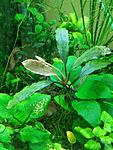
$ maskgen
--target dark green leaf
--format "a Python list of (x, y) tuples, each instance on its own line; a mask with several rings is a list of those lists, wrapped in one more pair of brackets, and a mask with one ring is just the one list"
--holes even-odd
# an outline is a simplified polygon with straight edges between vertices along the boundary
[(71, 109), (69, 106), (69, 102), (66, 102), (65, 97), (64, 95), (59, 95), (55, 97), (54, 96), (55, 101), (62, 107), (66, 110), (70, 111)]
[(79, 115), (83, 117), (88, 123), (95, 127), (96, 126), (100, 124), (101, 110), (100, 105), (95, 101), (89, 100), (91, 101), (82, 101), (78, 102), (74, 101), (72, 103), (73, 108), (77, 111)]
[(75, 62), (73, 66), (73, 68), (77, 67), (83, 63), (84, 63), (91, 60), (101, 58), (99, 57), (104, 56), (111, 53), (110, 49), (105, 47), (106, 46), (96, 46), (84, 52)]
[(106, 60), (103, 60), (99, 59), (101, 60), (97, 59), (99, 60), (94, 60), (90, 61), (87, 63), (85, 65), (82, 69), (80, 75), (80, 76), (84, 76), (92, 73), (97, 70), (107, 67), (107, 65), (111, 64), (112, 63)]
[(56, 38), (58, 51), (62, 60), (63, 60), (63, 61), (65, 65), (67, 60), (69, 49), (69, 44), (68, 46), (69, 43), (68, 30), (67, 30), (63, 28), (58, 28), (56, 31)]
[(10, 100), (7, 107), (9, 109), (16, 105), (17, 104), (21, 102), (32, 95), (33, 94), (37, 91), (38, 91), (50, 85), (52, 83), (49, 81), (40, 81), (36, 83), (34, 83), (30, 86), (25, 87), (24, 89), (14, 95), (13, 99)]

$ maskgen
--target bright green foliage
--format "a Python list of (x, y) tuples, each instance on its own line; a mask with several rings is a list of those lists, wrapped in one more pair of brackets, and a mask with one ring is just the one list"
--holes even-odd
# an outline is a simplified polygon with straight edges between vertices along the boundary
[(102, 129), (98, 126), (93, 129), (93, 134), (98, 137), (100, 137), (106, 135), (107, 132), (103, 129)]
[(86, 149), (91, 150), (100, 150), (101, 148), (101, 147), (100, 143), (93, 140), (89, 140), (84, 146)]
[[(105, 78), (104, 80), (104, 75), (90, 75), (92, 76), (87, 77), (83, 84), (79, 87), (77, 92), (76, 95), (78, 98), (83, 99), (93, 99), (108, 98), (112, 98), (113, 96), (112, 92), (109, 85), (106, 84), (110, 84), (105, 81), (107, 79), (108, 80), (107, 77), (107, 75), (105, 75), (106, 79)], [(84, 91), (85, 89), (85, 93)], [(108, 76), (109, 78), (109, 75)], [(113, 76), (112, 77), (113, 79)]]
[(0, 142), (5, 143), (11, 143), (11, 136), (13, 133), (13, 131), (11, 127), (6, 127), (2, 124), (0, 124)]
[(101, 109), (98, 103), (95, 101), (89, 100), (91, 101), (82, 101), (78, 102), (74, 101), (72, 103), (73, 108), (77, 111), (80, 116), (81, 116), (93, 126), (98, 126), (96, 125), (100, 124)]
[[(80, 134), (84, 136), (86, 138), (91, 140), (87, 141), (85, 145), (84, 146), (86, 149), (91, 150), (99, 150), (103, 147), (103, 148), (105, 149), (103, 150), (107, 150), (107, 148), (111, 150), (112, 150), (112, 145), (111, 145), (113, 142), (113, 134), (112, 132), (113, 130), (106, 130), (105, 126), (106, 122), (108, 126), (109, 124), (111, 128), (111, 123), (113, 120), (113, 119), (110, 114), (106, 113), (108, 112), (103, 111), (101, 115), (101, 119), (103, 122), (104, 123), (102, 127), (101, 123), (100, 126), (94, 127), (93, 129), (89, 128), (82, 128), (79, 126), (74, 128), (75, 131)], [(103, 145), (104, 143), (104, 147), (103, 146)]]
[(84, 136), (85, 138), (89, 139), (94, 137), (94, 135), (91, 128), (84, 128), (86, 129), (81, 129), (80, 132), (80, 134)]
[(10, 118), (10, 111), (6, 108), (9, 101), (12, 97), (7, 94), (1, 93), (0, 94), (0, 117), (1, 119), (5, 119)]
[(46, 131), (40, 130), (36, 129), (38, 128), (34, 128), (31, 126), (26, 126), (22, 129), (21, 129), (20, 133), (21, 139), (24, 143), (25, 142), (38, 143), (49, 140), (50, 134), (49, 132), (45, 130)]

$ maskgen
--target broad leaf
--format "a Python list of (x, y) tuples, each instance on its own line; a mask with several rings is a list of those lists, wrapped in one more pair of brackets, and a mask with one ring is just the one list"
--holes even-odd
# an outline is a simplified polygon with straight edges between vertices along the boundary
[(36, 83), (34, 83), (31, 85), (26, 87), (19, 92), (14, 95), (13, 97), (14, 98), (10, 100), (7, 107), (9, 110), (11, 108), (22, 101), (29, 97), (34, 93), (37, 91), (38, 91), (50, 85), (52, 83), (49, 81), (40, 81)]
[(5, 119), (10, 118), (10, 111), (6, 108), (8, 103), (11, 99), (12, 97), (7, 94), (1, 93), (0, 94), (0, 117), (1, 119)]
[(85, 65), (82, 69), (80, 75), (80, 76), (84, 76), (92, 73), (97, 70), (107, 67), (107, 65), (111, 64), (112, 63), (106, 60), (100, 60), (102, 59), (98, 60), (100, 59), (96, 60), (90, 61), (89, 62), (85, 64)]
[(48, 64), (43, 61), (39, 61), (31, 59), (29, 59), (22, 62), (22, 63), (26, 69), (27, 69), (34, 73), (46, 76), (56, 75), (55, 74), (51, 67), (47, 65)]
[(110, 49), (105, 47), (106, 46), (96, 46), (84, 52), (75, 62), (73, 66), (73, 68), (77, 67), (77, 66), (81, 65), (81, 64), (91, 60), (101, 58), (99, 57), (104, 56), (111, 53)]
[(100, 138), (101, 142), (104, 144), (109, 144), (113, 143), (113, 139), (111, 137), (107, 136), (103, 136), (101, 137)]
[(100, 105), (95, 101), (92, 100), (88, 101), (82, 101), (78, 102), (74, 101), (72, 103), (73, 108), (77, 111), (79, 115), (83, 117), (88, 123), (95, 127), (96, 126), (100, 124), (101, 110)]
[(113, 123), (113, 119), (111, 115), (105, 111), (103, 111), (101, 115), (101, 121), (105, 122), (103, 123), (108, 123), (112, 124)]
[(103, 129), (102, 129), (98, 126), (93, 129), (93, 134), (98, 137), (100, 137), (106, 135), (107, 132)]
[(82, 134), (85, 138), (89, 139), (94, 137), (94, 135), (91, 128), (87, 128), (83, 129), (80, 129), (80, 130), (81, 136)]
[[(12, 112), (14, 118), (10, 118), (10, 120), (12, 123), (19, 124), (21, 123), (22, 125), (25, 121), (26, 122), (33, 120), (34, 118), (37, 119), (44, 115), (47, 111), (49, 103), (50, 103), (51, 98), (52, 97), (46, 94), (34, 93), (36, 94), (34, 94), (25, 100), (18, 104), (13, 108), (11, 112)], [(19, 122), (18, 122), (14, 119), (16, 118)]]
[(104, 75), (103, 76), (95, 75), (91, 75), (86, 78), (86, 79), (81, 85), (78, 89), (77, 93), (75, 93), (76, 96), (81, 99), (93, 99), (108, 98), (113, 98), (112, 90), (107, 86), (107, 83), (104, 84), (105, 80), (103, 83), (103, 79)]
[(4, 126), (4, 130), (1, 132), (0, 133), (0, 142), (7, 143), (11, 142), (11, 134), (13, 134), (13, 132), (12, 128), (8, 127), (6, 127), (3, 125), (2, 128), (3, 130), (3, 126)]
[(58, 51), (62, 60), (63, 60), (64, 64), (66, 64), (68, 54), (69, 50), (69, 44), (68, 46), (69, 43), (68, 30), (67, 30), (64, 28), (58, 28), (56, 31), (56, 38)]
[(20, 134), (21, 140), (24, 142), (38, 143), (48, 141), (50, 137), (50, 132), (49, 132), (45, 130), (44, 131), (42, 130), (36, 129), (38, 128), (34, 128), (31, 126), (25, 126), (22, 130), (21, 128)]
[(100, 143), (93, 140), (90, 140), (84, 145), (85, 149), (92, 150), (100, 150), (101, 148), (101, 147)]

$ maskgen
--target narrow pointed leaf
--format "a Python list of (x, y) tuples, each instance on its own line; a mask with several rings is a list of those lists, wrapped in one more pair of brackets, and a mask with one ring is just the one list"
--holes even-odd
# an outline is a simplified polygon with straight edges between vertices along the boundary
[(56, 31), (56, 38), (58, 51), (60, 55), (61, 58), (66, 65), (66, 63), (69, 50), (69, 44), (68, 46), (69, 42), (68, 31), (66, 29), (62, 28), (58, 28)]
[(86, 63), (84, 67), (82, 68), (80, 76), (84, 76), (92, 73), (97, 70), (107, 67), (107, 65), (111, 64), (112, 63), (106, 60), (94, 60), (92, 61), (88, 61), (90, 62)]
[(33, 94), (37, 91), (38, 91), (50, 85), (52, 83), (49, 81), (39, 81), (38, 83), (34, 83), (31, 85), (26, 87), (19, 92), (14, 95), (13, 99), (9, 101), (7, 108), (9, 109), (13, 107), (14, 106), (27, 98)]
[(85, 62), (92, 60), (97, 59), (101, 57), (111, 53), (110, 49), (105, 47), (106, 46), (96, 46), (84, 52), (75, 62), (73, 66), (73, 68), (74, 68), (80, 65)]
[(26, 69), (27, 69), (34, 73), (46, 76), (56, 75), (55, 74), (51, 67), (47, 65), (44, 61), (39, 61), (31, 59), (29, 59), (22, 62), (22, 63)]

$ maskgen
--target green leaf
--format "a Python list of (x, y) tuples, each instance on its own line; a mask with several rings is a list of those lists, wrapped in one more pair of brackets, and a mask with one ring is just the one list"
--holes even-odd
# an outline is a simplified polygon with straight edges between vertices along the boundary
[(113, 139), (111, 137), (107, 136), (103, 136), (101, 137), (100, 138), (101, 142), (104, 144), (109, 144), (113, 143)]
[(36, 128), (31, 127), (33, 126), (28, 126), (24, 127), (22, 130), (21, 128), (20, 134), (21, 140), (24, 142), (38, 143), (47, 141), (48, 139), (49, 141), (50, 136), (50, 132), (46, 131), (39, 130)]
[(95, 127), (96, 126), (100, 124), (101, 110), (100, 105), (95, 101), (92, 100), (88, 101), (82, 101), (78, 102), (74, 101), (72, 103), (73, 108), (77, 111), (79, 115), (83, 117), (88, 123)]
[(25, 15), (20, 13), (16, 13), (15, 18), (17, 21), (20, 21), (24, 19)]
[[(60, 70), (60, 73), (61, 72), (60, 74), (59, 71), (56, 70), (55, 68), (54, 71), (61, 80), (63, 80), (62, 76), (61, 76), (61, 73), (64, 75), (65, 76), (64, 66), (63, 62), (59, 59), (55, 59), (53, 65), (54, 66), (58, 69), (58, 70)], [(50, 78), (52, 81), (53, 82), (59, 82), (58, 78), (55, 77), (57, 76), (50, 76)], [(59, 87), (61, 87), (63, 86), (59, 84), (55, 84)]]
[(105, 150), (113, 150), (113, 148), (111, 144), (105, 144), (104, 149)]
[(80, 129), (80, 134), (84, 136), (85, 138), (89, 139), (94, 137), (94, 135), (91, 128), (86, 128), (84, 129)]
[(101, 121), (105, 122), (103, 123), (105, 124), (106, 123), (113, 124), (113, 119), (111, 115), (105, 111), (103, 111), (101, 115)]
[(69, 141), (71, 145), (72, 144), (76, 143), (76, 138), (74, 134), (72, 133), (74, 132), (68, 131), (66, 133), (68, 141)]
[(56, 31), (56, 38), (58, 51), (62, 60), (63, 60), (64, 64), (66, 64), (69, 50), (69, 44), (68, 46), (69, 43), (68, 30), (67, 30), (63, 28), (58, 28)]
[(33, 120), (34, 118), (37, 119), (44, 115), (46, 112), (49, 104), (51, 100), (51, 96), (50, 96), (46, 94), (34, 93), (36, 94), (34, 94), (22, 102), (16, 105), (12, 110), (13, 111), (11, 111), (14, 117), (14, 119), (10, 119), (10, 121), (16, 124), (18, 123), (14, 122), (17, 120), (14, 120), (15, 118), (19, 120), (22, 125), (25, 121), (26, 122)]
[(90, 75), (90, 77), (89, 75), (83, 83), (82, 83), (78, 89), (77, 93), (75, 93), (76, 96), (81, 99), (93, 99), (108, 98), (113, 98), (113, 96), (112, 92), (108, 86), (106, 85), (107, 83), (105, 84), (103, 83), (102, 76), (96, 75)]
[(67, 75), (69, 79), (70, 82), (73, 82), (79, 75), (81, 70), (81, 66), (80, 66), (76, 68), (72, 69), (73, 65), (77, 58), (78, 57), (72, 56), (68, 56), (68, 59), (66, 65)]
[(29, 97), (37, 91), (38, 91), (50, 85), (52, 83), (49, 81), (40, 81), (36, 83), (34, 83), (31, 85), (26, 87), (19, 92), (14, 95), (13, 97), (14, 98), (10, 100), (7, 107), (9, 109), (15, 106), (16, 105)]
[(77, 67), (83, 63), (84, 63), (91, 60), (101, 58), (99, 57), (104, 56), (111, 53), (110, 49), (105, 47), (106, 46), (96, 46), (90, 49), (85, 51), (75, 62), (73, 66), (73, 68)]
[(4, 131), (5, 130), (5, 126), (2, 124), (0, 124), (0, 133)]
[[(81, 18), (80, 18), (77, 25), (79, 31), (84, 31), (83, 19)], [(89, 29), (89, 18), (85, 16), (84, 15), (85, 26), (86, 30)]]
[(10, 116), (10, 111), (6, 108), (8, 103), (11, 99), (12, 97), (7, 94), (1, 93), (0, 94), (0, 117), (1, 119), (5, 119), (10, 118), (11, 114)]
[(85, 39), (82, 33), (78, 32), (73, 32), (72, 35), (73, 36), (76, 43), (80, 45), (80, 46), (84, 44), (85, 40)]
[(86, 149), (91, 150), (100, 150), (101, 148), (101, 147), (100, 143), (93, 140), (89, 140), (84, 146)]
[[(11, 134), (13, 134), (13, 132), (12, 128), (3, 126), (6, 128), (1, 132), (0, 133), (0, 142), (6, 143), (10, 143), (11, 141)], [(2, 127), (2, 129), (3, 129), (3, 128)]]
[(57, 95), (59, 96), (55, 96), (54, 98), (57, 103), (66, 110), (70, 111), (71, 109), (69, 106), (69, 102), (66, 102), (65, 97), (64, 95)]
[(9, 149), (6, 149), (2, 143), (0, 143), (0, 150), (7, 150)]
[(41, 32), (43, 27), (40, 25), (36, 25), (35, 27), (35, 31), (36, 33), (40, 33)]
[(51, 67), (49, 65), (48, 66), (46, 62), (42, 61), (35, 60), (31, 59), (28, 59), (22, 62), (22, 63), (26, 69), (27, 69), (34, 73), (46, 76), (56, 75), (55, 74)]
[(99, 127), (100, 126), (95, 127), (93, 130), (93, 134), (98, 137), (100, 137), (106, 135), (107, 132)]
[(43, 23), (44, 21), (44, 16), (40, 13), (39, 12), (36, 14), (36, 18), (38, 22), (39, 23)]
[(101, 60), (97, 59), (99, 60), (94, 60), (90, 61), (87, 63), (85, 65), (82, 69), (80, 75), (81, 77), (92, 73), (95, 71), (106, 67), (110, 64), (112, 63), (107, 60), (105, 60), (99, 59)]
[(36, 8), (34, 7), (29, 7), (28, 9), (32, 14), (32, 15), (36, 16), (38, 12)]
[(54, 150), (65, 150), (60, 146), (62, 145), (57, 143), (53, 143), (50, 141), (43, 141), (45, 142), (35, 143), (37, 144), (31, 143), (30, 142), (30, 146), (31, 150), (51, 150), (49, 149)]

